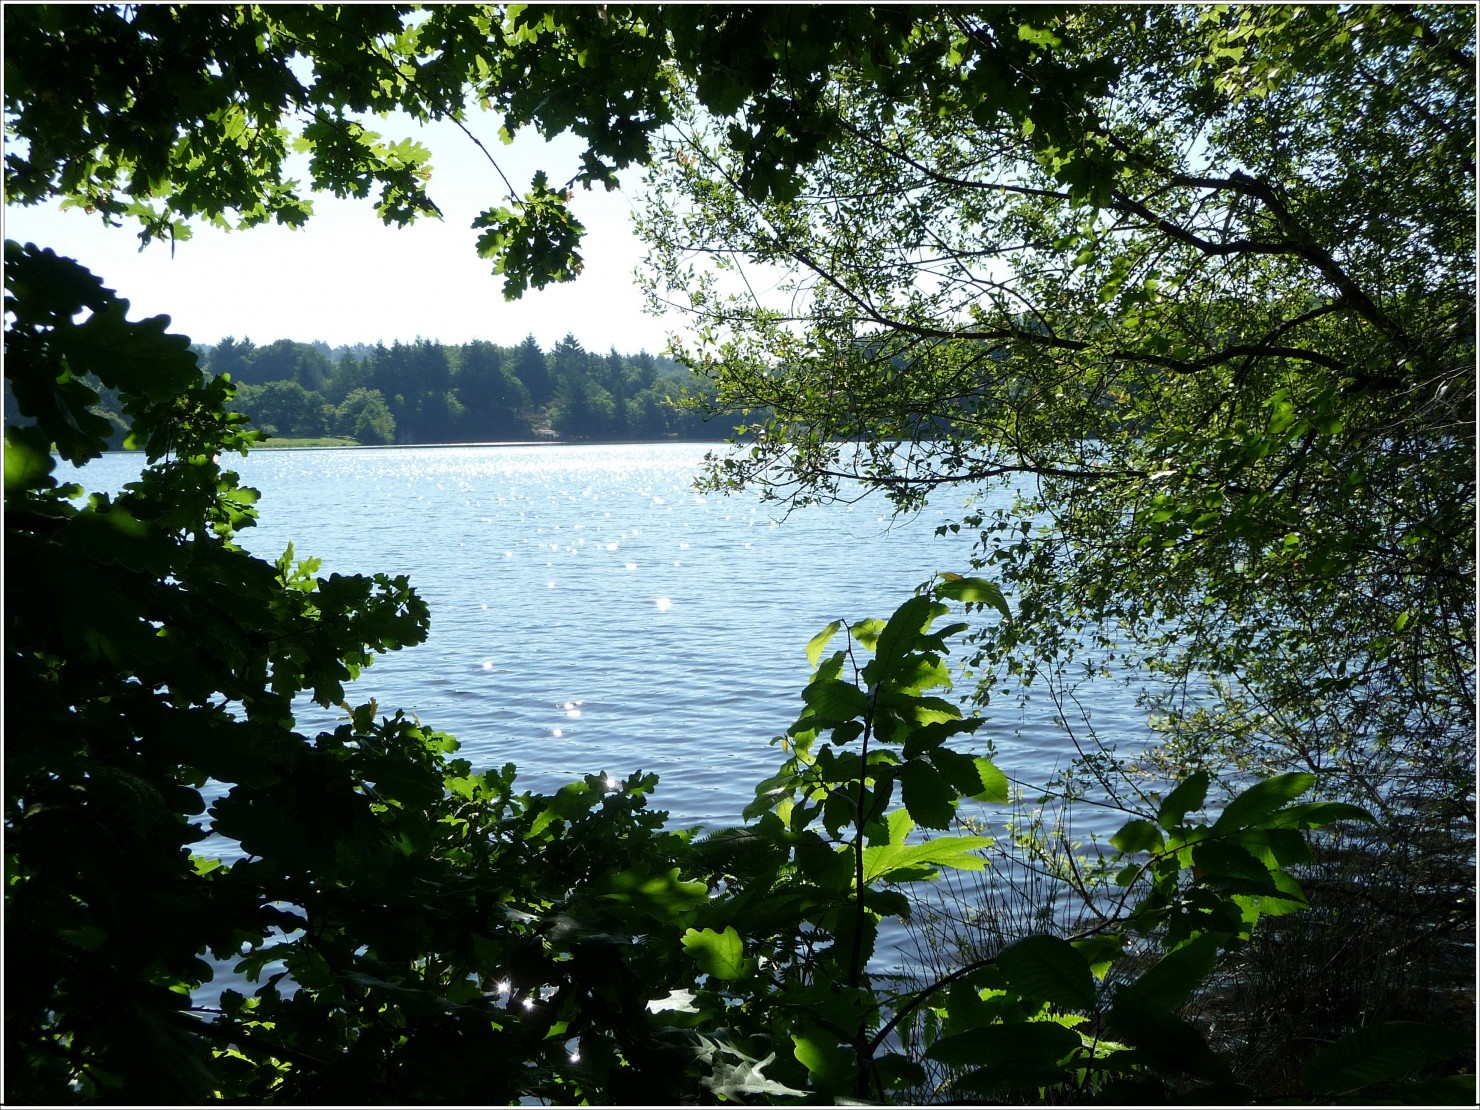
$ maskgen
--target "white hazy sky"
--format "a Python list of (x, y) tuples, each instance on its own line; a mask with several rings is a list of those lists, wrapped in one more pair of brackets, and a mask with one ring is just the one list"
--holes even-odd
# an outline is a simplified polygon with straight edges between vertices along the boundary
[[(56, 205), (4, 209), (5, 238), (34, 243), (77, 259), (132, 303), (131, 319), (162, 314), (172, 317), (171, 330), (210, 345), (229, 335), (263, 344), (279, 339), (322, 340), (332, 345), (433, 339), (456, 345), (478, 339), (511, 346), (532, 333), (547, 351), (569, 332), (592, 352), (659, 352), (683, 320), (650, 316), (632, 278), (645, 253), (630, 228), (633, 203), (626, 193), (577, 190), (572, 209), (587, 229), (582, 251), (586, 268), (576, 281), (527, 293), (521, 301), (505, 302), (500, 277), (476, 253), (471, 221), (484, 208), (506, 202), (507, 186), (465, 134), (448, 122), (422, 128), (405, 116), (366, 123), (389, 140), (414, 136), (432, 151), (431, 195), (445, 215), (399, 229), (382, 225), (374, 212), (374, 199), (344, 200), (314, 194), (315, 214), (299, 232), (273, 225), (229, 233), (198, 225), (192, 238), (174, 246), (156, 241), (140, 253), (135, 227), (110, 228), (80, 210), (60, 211)], [(581, 145), (568, 134), (547, 145), (530, 130), (507, 147), (497, 141), (498, 117), (476, 113), (468, 124), (522, 194), (536, 169), (546, 169), (553, 185), (570, 178)], [(637, 195), (636, 173), (624, 184)]]

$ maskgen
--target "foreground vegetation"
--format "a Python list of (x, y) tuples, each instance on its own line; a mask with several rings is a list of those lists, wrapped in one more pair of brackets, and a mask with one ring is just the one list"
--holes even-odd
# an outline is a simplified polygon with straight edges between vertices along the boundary
[[(668, 828), (649, 802), (657, 776), (606, 768), (547, 797), (518, 790), (514, 768), (472, 768), (449, 737), (347, 690), (374, 655), (423, 640), (430, 614), (404, 577), (326, 575), (290, 550), (270, 564), (236, 545), (256, 499), (221, 462), (254, 442), (235, 397), (162, 318), (138, 322), (96, 275), (39, 247), (6, 244), (6, 375), (20, 419), (6, 425), (7, 947), (7, 1101), (258, 1102), (1201, 1101), (1384, 1099), (1473, 1103), (1473, 1011), (1453, 1004), (1455, 940), (1473, 932), (1474, 547), (1473, 12), (1470, 8), (708, 9), (44, 6), (6, 8), (7, 198), (81, 204), (152, 239), (187, 236), (190, 221), (303, 223), (311, 206), (282, 172), (293, 118), (317, 188), (378, 199), (387, 223), (433, 215), (424, 150), (370, 134), (357, 117), (401, 106), (421, 118), (463, 118), (472, 91), (514, 127), (572, 128), (590, 147), (576, 181), (608, 182), (633, 162), (648, 165), (653, 298), (687, 304), (699, 323), (686, 360), (710, 380), (717, 408), (765, 411), (748, 449), (710, 477), (805, 503), (860, 480), (912, 508), (933, 490), (1034, 474), (1037, 490), (1007, 512), (952, 521), (981, 535), (980, 565), (930, 582), (886, 619), (840, 620), (807, 645), (815, 675), (740, 828), (700, 834)], [(1009, 782), (977, 738), (987, 714), (1042, 689), (1083, 756), (995, 845), (962, 805), (1005, 806)], [(1036, 876), (1031, 924), (966, 917), (936, 936), (937, 969), (895, 981), (869, 968), (882, 923), (941, 915), (943, 878), (991, 861)], [(581, 227), (543, 175), (473, 228), (510, 295), (578, 273)], [(1138, 765), (1073, 728), (1074, 681), (1126, 658), (1163, 674), (1152, 707), (1164, 740)], [(114, 431), (89, 380), (108, 391), (147, 468), (117, 496), (88, 495), (57, 471), (98, 457)], [(1110, 845), (1076, 850), (1054, 818), (1085, 796), (1124, 812)], [(965, 709), (940, 694), (961, 636), (983, 685)], [(296, 731), (294, 698), (344, 706), (344, 725), (312, 738)], [(753, 262), (782, 269), (778, 305), (729, 276)], [(208, 958), (233, 963), (257, 989), (208, 995)], [(1265, 1013), (1303, 1022), (1272, 1060)]]
[[(376, 652), (423, 639), (429, 614), (402, 577), (313, 577), (314, 563), (252, 558), (233, 539), (252, 519), (251, 496), (215, 456), (251, 444), (219, 378), (202, 385), (188, 343), (151, 322), (125, 323), (120, 304), (75, 262), (14, 248), (7, 259), (23, 381), (65, 380), (94, 350), (134, 350), (136, 359), (96, 358), (90, 367), (122, 395), (151, 466), (114, 499), (57, 483), (51, 443), (73, 463), (101, 453), (107, 424), (88, 414), (86, 391), (53, 392), (57, 410), (10, 434), (7, 457), (9, 557), (29, 587), (10, 599), (9, 711), (35, 726), (10, 740), (8, 942), (28, 954), (6, 976), (10, 1100), (433, 1102), (679, 1102), (695, 1098), (882, 1098), (925, 1085), (925, 1061), (948, 1069), (929, 1094), (955, 1098), (1030, 1089), (1114, 1100), (1254, 1096), (1179, 1009), (1224, 954), (1245, 946), (1259, 920), (1305, 906), (1288, 868), (1310, 860), (1303, 830), (1371, 817), (1346, 803), (1297, 802), (1316, 777), (1291, 773), (1256, 783), (1204, 820), (1208, 775), (1195, 773), (1122, 826), (1101, 866), (1116, 873), (1116, 904), (1079, 935), (1028, 934), (931, 982), (890, 989), (866, 970), (882, 921), (911, 915), (910, 889), (946, 868), (981, 869), (987, 837), (952, 835), (919, 840), (914, 828), (948, 830), (963, 797), (1004, 804), (1008, 783), (995, 764), (960, 748), (984, 722), (931, 692), (948, 683), (943, 657), (964, 623), (933, 629), (954, 602), (1010, 613), (999, 589), (984, 580), (948, 574), (884, 619), (828, 626), (806, 648), (815, 669), (776, 775), (759, 784), (744, 827), (702, 835), (671, 829), (646, 805), (657, 776), (594, 774), (547, 797), (517, 791), (513, 766), (479, 772), (455, 756), (457, 742), (400, 714), (347, 703), (345, 685)], [(1321, 1092), (1366, 1087), (1463, 1053), (1464, 1037), (1442, 1028), (1379, 1026), (1312, 1059), (1304, 1082)], [(293, 732), (292, 701), (300, 692), (347, 711), (343, 726), (312, 738)], [(261, 988), (205, 1002), (196, 993), (213, 975), (202, 954), (232, 962)], [(1428, 1083), (1408, 1091), (1425, 1099), (1452, 1089)], [(1374, 1064), (1367, 1051), (1378, 1034), (1388, 1054)]]

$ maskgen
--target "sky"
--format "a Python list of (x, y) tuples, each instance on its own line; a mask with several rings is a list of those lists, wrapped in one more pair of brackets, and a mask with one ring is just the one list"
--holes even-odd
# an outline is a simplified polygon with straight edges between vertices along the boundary
[[(404, 116), (365, 122), (388, 139), (416, 138), (432, 152), (431, 196), (445, 214), (443, 220), (423, 219), (405, 228), (385, 227), (374, 213), (374, 197), (348, 201), (314, 193), (314, 215), (301, 231), (273, 225), (232, 233), (198, 225), (192, 238), (174, 245), (156, 241), (140, 253), (136, 227), (105, 227), (97, 216), (56, 206), (5, 207), (4, 237), (51, 248), (81, 262), (132, 303), (131, 318), (170, 315), (172, 330), (209, 345), (228, 335), (262, 344), (284, 339), (340, 345), (432, 339), (455, 345), (477, 339), (512, 346), (531, 333), (547, 351), (569, 332), (590, 352), (660, 353), (683, 320), (650, 316), (632, 277), (645, 253), (632, 231), (633, 196), (641, 195), (637, 174), (618, 193), (578, 189), (571, 209), (586, 228), (583, 271), (575, 282), (526, 293), (520, 301), (504, 301), (501, 278), (476, 253), (472, 220), (482, 209), (506, 202), (508, 188), (478, 148), (451, 123), (421, 125)], [(508, 147), (497, 141), (498, 117), (475, 113), (468, 124), (518, 190), (526, 190), (535, 171), (544, 168), (553, 184), (568, 180), (577, 165), (580, 143), (568, 134), (548, 145), (528, 128)]]

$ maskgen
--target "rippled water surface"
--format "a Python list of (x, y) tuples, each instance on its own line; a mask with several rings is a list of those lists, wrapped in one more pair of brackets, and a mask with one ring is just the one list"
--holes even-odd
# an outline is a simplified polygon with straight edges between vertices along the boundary
[[(937, 525), (960, 516), (960, 501), (943, 501), (911, 519), (894, 520), (882, 499), (782, 513), (753, 496), (700, 495), (691, 488), (707, 447), (690, 444), (653, 445), (263, 450), (232, 464), (261, 493), (259, 526), (242, 533), (242, 542), (262, 557), (276, 558), (291, 540), (299, 557), (321, 557), (322, 572), (406, 574), (431, 607), (432, 628), (426, 644), (379, 659), (350, 691), (352, 702), (377, 699), (385, 711), (399, 706), (457, 737), (476, 768), (516, 762), (525, 786), (549, 789), (584, 773), (656, 770), (663, 778), (656, 800), (678, 823), (732, 824), (780, 757), (770, 741), (795, 719), (809, 674), (804, 645), (829, 620), (886, 616), (933, 572), (968, 569), (969, 539), (934, 534)], [(1067, 760), (1062, 731), (1031, 719), (989, 725), (1005, 771), (1031, 781)], [(89, 467), (89, 486), (115, 488), (138, 471), (140, 456), (117, 453)], [(1113, 699), (1096, 708), (1099, 724), (1138, 726), (1133, 706)], [(308, 707), (299, 722), (306, 731), (331, 726), (336, 716)]]

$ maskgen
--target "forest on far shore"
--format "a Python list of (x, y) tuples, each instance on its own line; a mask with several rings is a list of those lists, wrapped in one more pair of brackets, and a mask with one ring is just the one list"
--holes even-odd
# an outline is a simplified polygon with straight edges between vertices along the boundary
[[(547, 353), (532, 334), (512, 348), (480, 340), (456, 346), (424, 339), (403, 343), (330, 347), (327, 343), (280, 340), (258, 347), (248, 337), (193, 347), (207, 376), (227, 374), (237, 388), (230, 407), (248, 416), (254, 427), (276, 439), (343, 437), (365, 445), (483, 442), (515, 440), (588, 440), (722, 439), (733, 430), (729, 420), (706, 420), (704, 407), (683, 404), (681, 399), (710, 400), (713, 386), (664, 355), (587, 352), (570, 333)], [(110, 446), (120, 447), (126, 426), (114, 391), (101, 388), (97, 412), (116, 426)], [(16, 414), (7, 388), (7, 419)]]
[(731, 429), (675, 402), (705, 385), (667, 356), (620, 354), (614, 347), (605, 355), (587, 352), (570, 333), (547, 353), (531, 335), (512, 348), (484, 341), (449, 346), (435, 340), (330, 348), (327, 344), (282, 340), (262, 346), (230, 337), (201, 351), (203, 368), (210, 374), (227, 374), (239, 386), (232, 406), (249, 416), (257, 428), (279, 438), (343, 436), (364, 444), (408, 444), (540, 439), (585, 440), (723, 438)]

